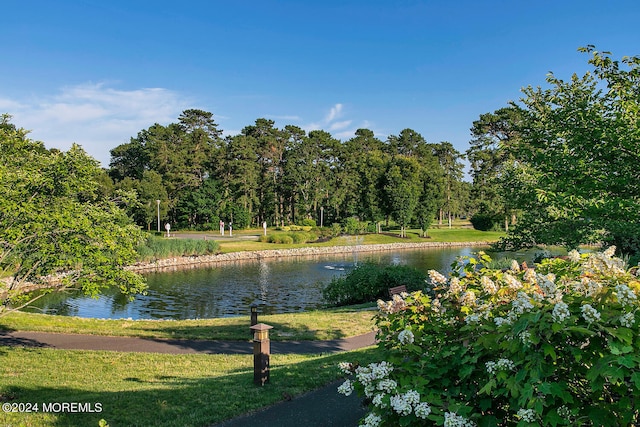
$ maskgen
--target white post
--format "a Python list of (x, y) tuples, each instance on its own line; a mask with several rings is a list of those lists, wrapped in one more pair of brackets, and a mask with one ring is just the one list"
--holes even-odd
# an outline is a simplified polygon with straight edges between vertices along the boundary
[(160, 200), (156, 200), (157, 204), (157, 228), (158, 234), (160, 231)]

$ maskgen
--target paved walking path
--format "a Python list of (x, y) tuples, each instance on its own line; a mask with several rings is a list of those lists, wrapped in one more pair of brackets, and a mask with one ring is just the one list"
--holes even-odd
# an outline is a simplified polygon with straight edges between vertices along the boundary
[[(210, 341), (117, 337), (0, 330), (0, 346), (21, 346), (46, 348), (164, 353), (175, 354), (252, 354), (252, 341)], [(360, 400), (355, 394), (346, 397), (336, 392), (340, 381), (288, 401), (284, 401), (263, 409), (216, 425), (215, 427), (252, 427), (256, 425), (270, 427), (350, 427), (357, 426), (359, 420), (367, 413)], [(359, 336), (329, 341), (307, 341), (271, 342), (271, 354), (299, 353), (328, 353), (353, 350), (375, 344), (375, 332)]]
[[(252, 341), (217, 341), (195, 340), (163, 339), (106, 336), (17, 331), (0, 331), (0, 345), (5, 345), (70, 349), (160, 353), (177, 354), (253, 354)], [(341, 339), (325, 341), (271, 341), (271, 353), (276, 354), (302, 354), (327, 353), (353, 350), (375, 344), (375, 333), (371, 332), (364, 335)]]

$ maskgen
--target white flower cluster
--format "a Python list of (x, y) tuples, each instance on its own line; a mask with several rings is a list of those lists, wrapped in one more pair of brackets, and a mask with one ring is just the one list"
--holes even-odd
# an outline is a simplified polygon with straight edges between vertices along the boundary
[(351, 374), (352, 372), (353, 365), (351, 363), (347, 362), (340, 362), (338, 366), (342, 373), (343, 372), (345, 374)]
[(533, 423), (536, 419), (536, 415), (534, 410), (532, 409), (519, 409), (516, 415), (522, 420), (526, 422)]
[(615, 287), (615, 292), (618, 300), (623, 306), (627, 306), (631, 305), (637, 301), (637, 296), (631, 288), (624, 284), (620, 284)]
[(451, 412), (446, 412), (444, 419), (444, 427), (475, 427), (475, 423), (463, 417)]
[(422, 402), (417, 404), (414, 408), (414, 412), (417, 418), (425, 419), (429, 416), (431, 412), (431, 408), (426, 402)]
[[(385, 361), (378, 363), (372, 363), (365, 367), (360, 366), (356, 370), (356, 379), (363, 385), (365, 394), (367, 397), (372, 398), (376, 389), (390, 393), (394, 392), (397, 386), (396, 382), (388, 377), (393, 370), (393, 366)], [(375, 384), (376, 380), (379, 383)]]
[(369, 413), (365, 419), (364, 419), (362, 424), (359, 425), (362, 427), (378, 427), (383, 419), (381, 417), (373, 413)]
[(459, 299), (460, 304), (464, 306), (471, 307), (475, 306), (476, 304), (476, 293), (470, 290), (462, 293)]
[(346, 396), (350, 396), (354, 390), (353, 383), (348, 378), (344, 383), (340, 385), (337, 390), (337, 392)]
[(531, 268), (527, 268), (523, 276), (523, 280), (528, 283), (531, 284), (535, 284), (537, 283), (537, 279), (535, 270)]
[(495, 322), (496, 326), (500, 327), (504, 325), (510, 325), (512, 324), (512, 320), (508, 318), (499, 317), (495, 317), (494, 320), (494, 324)]
[(447, 278), (437, 271), (435, 270), (429, 270), (428, 273), (430, 279), (432, 284), (443, 284), (447, 283)]
[(629, 312), (621, 316), (619, 320), (621, 325), (629, 328), (633, 326), (635, 322), (635, 316), (633, 312)]
[(612, 246), (603, 252), (590, 254), (583, 264), (583, 270), (588, 273), (597, 274), (616, 275), (625, 274), (625, 263), (622, 259), (614, 257), (616, 246)]
[(481, 284), (485, 293), (491, 295), (495, 294), (498, 290), (498, 286), (487, 276), (482, 276), (481, 279)]
[(499, 371), (511, 370), (515, 369), (515, 365), (513, 361), (508, 359), (502, 358), (496, 362), (490, 361), (485, 364), (488, 373), (492, 375)]
[(546, 297), (551, 298), (555, 295), (557, 291), (557, 287), (555, 283), (555, 277), (546, 275), (537, 274), (537, 283), (542, 291)]
[(375, 406), (380, 408), (383, 409), (387, 407), (386, 403), (382, 400), (385, 396), (385, 394), (383, 393), (378, 393), (373, 397), (372, 402)]
[(520, 266), (518, 262), (514, 259), (513, 261), (512, 259), (510, 266), (510, 270), (515, 273), (521, 272), (520, 271)]
[(563, 405), (557, 409), (557, 411), (558, 415), (562, 418), (566, 420), (569, 420), (571, 416), (571, 412), (569, 408), (567, 406)]
[(395, 313), (400, 311), (404, 309), (407, 305), (402, 296), (395, 293), (390, 301), (386, 302), (380, 299), (377, 301), (377, 305), (380, 311), (387, 314)]
[(568, 257), (571, 262), (580, 262), (581, 258), (580, 253), (576, 250), (575, 249), (568, 252)]
[(589, 304), (584, 304), (581, 308), (583, 318), (588, 322), (586, 323), (592, 323), (599, 320), (601, 316), (599, 312)]
[(420, 411), (422, 414), (431, 412), (431, 409), (428, 404), (420, 402), (420, 394), (414, 390), (410, 390), (403, 394), (396, 394), (390, 398), (390, 403), (393, 410), (401, 416), (408, 416), (412, 411), (416, 411), (420, 406)]
[(522, 331), (518, 336), (520, 340), (525, 346), (530, 346), (528, 345), (532, 344), (531, 338), (531, 334), (530, 332), (525, 330), (526, 331)]
[(449, 284), (449, 288), (447, 292), (447, 295), (452, 296), (459, 296), (464, 292), (466, 288), (465, 287), (461, 285), (460, 281), (457, 277), (453, 277), (450, 282)]
[(402, 345), (413, 344), (415, 339), (413, 332), (409, 329), (408, 328), (403, 330), (398, 334), (398, 340)]
[(555, 323), (561, 323), (565, 320), (570, 317), (571, 313), (570, 312), (567, 304), (561, 301), (555, 304), (552, 313), (552, 317)]
[(526, 312), (530, 312), (534, 307), (531, 302), (531, 298), (524, 292), (518, 292), (517, 297), (512, 303), (512, 307), (511, 311), (516, 315), (521, 315)]
[(511, 290), (518, 290), (522, 288), (522, 283), (515, 277), (507, 273), (506, 272), (503, 276), (503, 280)]

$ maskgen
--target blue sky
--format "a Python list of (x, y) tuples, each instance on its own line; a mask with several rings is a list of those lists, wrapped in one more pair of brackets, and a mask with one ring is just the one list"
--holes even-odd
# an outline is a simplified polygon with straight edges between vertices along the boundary
[(616, 58), (640, 54), (640, 3), (636, 1), (454, 1), (348, 1), (178, 1), (95, 0), (59, 1), (3, 0), (0, 18), (0, 35), (3, 47), (0, 65), (0, 111), (11, 114), (16, 125), (32, 130), (31, 136), (51, 147), (66, 149), (75, 141), (107, 167), (110, 150), (154, 123), (173, 123), (184, 109), (197, 108), (212, 112), (221, 130), (232, 135), (262, 116), (276, 121), (276, 126), (297, 125), (306, 130), (323, 129), (346, 141), (359, 128), (371, 129), (383, 140), (407, 127), (418, 131), (430, 142), (450, 141), (461, 152), (468, 148), (470, 126), (481, 114), (496, 110), (521, 97), (521, 87), (544, 85), (548, 71), (565, 80), (575, 72), (581, 75), (588, 69), (588, 56), (577, 52), (577, 47), (593, 44), (599, 50), (611, 51)]

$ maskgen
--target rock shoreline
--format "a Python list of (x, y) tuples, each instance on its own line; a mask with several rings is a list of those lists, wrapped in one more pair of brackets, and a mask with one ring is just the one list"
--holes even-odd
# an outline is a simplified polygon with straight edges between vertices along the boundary
[(472, 246), (488, 246), (493, 242), (480, 241), (478, 242), (424, 242), (357, 245), (314, 247), (306, 247), (287, 249), (276, 249), (253, 251), (247, 251), (207, 255), (178, 257), (162, 259), (149, 262), (137, 263), (126, 268), (131, 271), (140, 272), (163, 270), (175, 270), (185, 268), (193, 268), (223, 263), (245, 261), (255, 261), (285, 257), (310, 257), (322, 255), (374, 252), (414, 249), (441, 248)]

